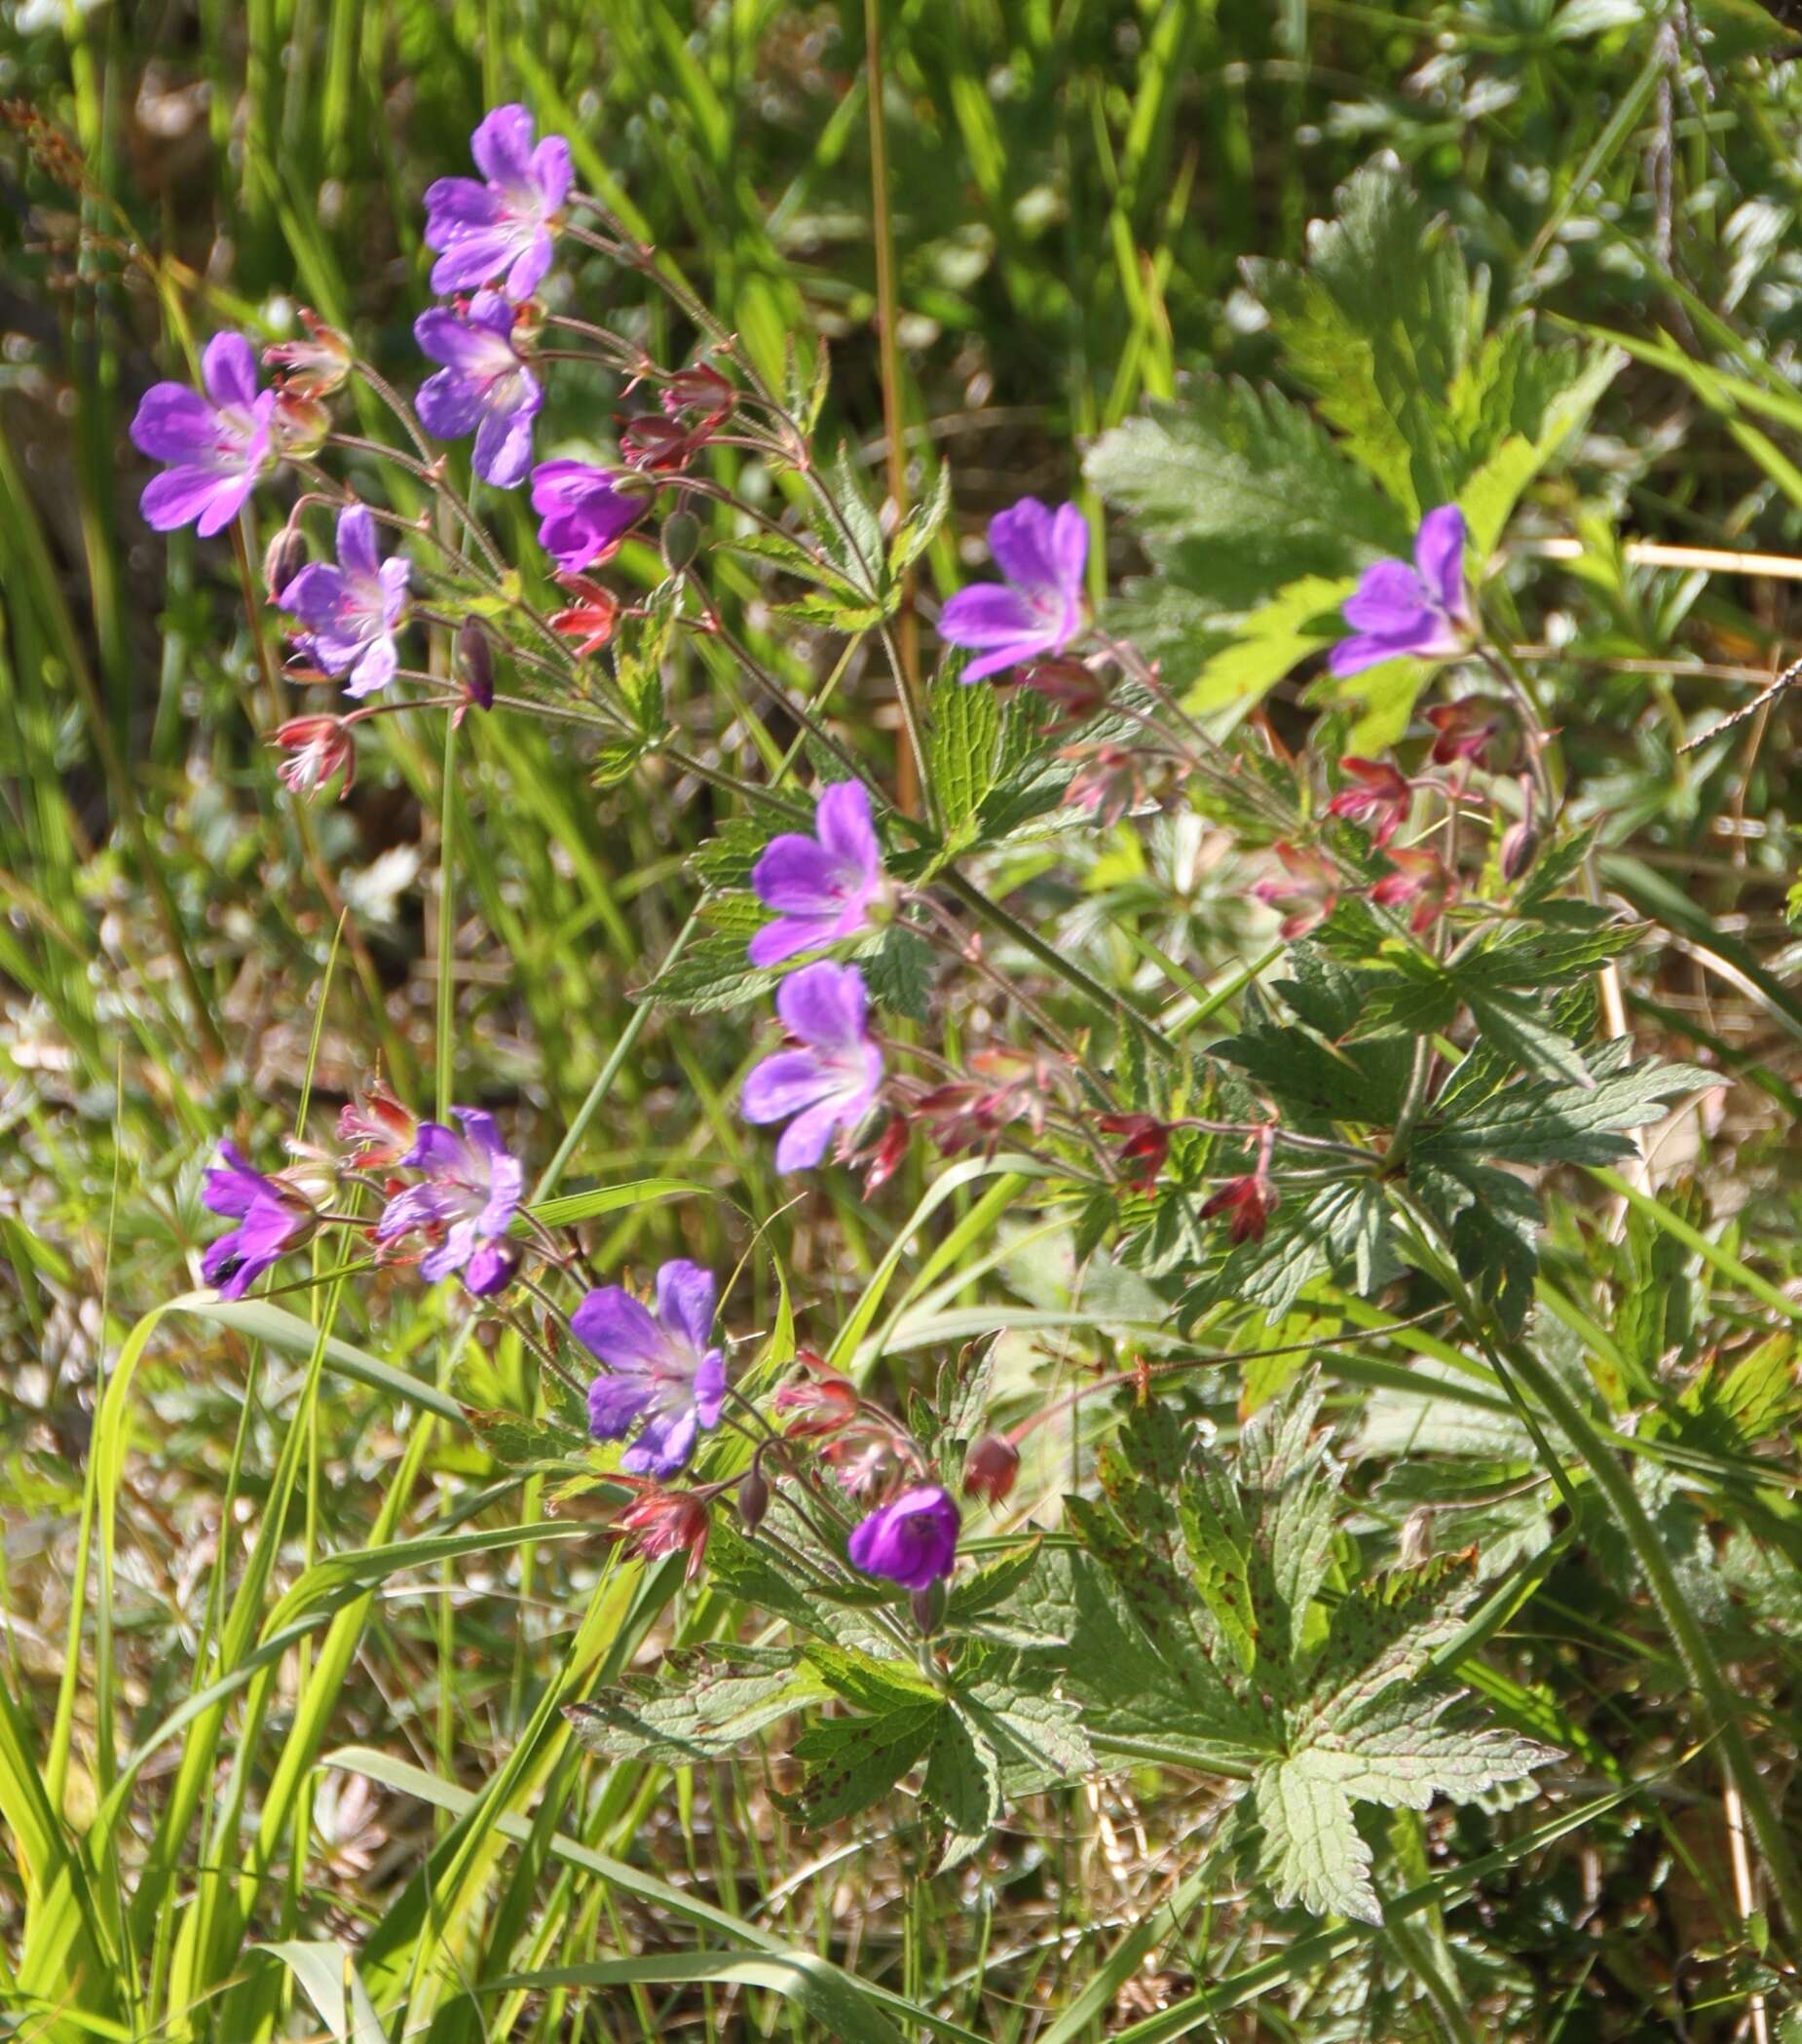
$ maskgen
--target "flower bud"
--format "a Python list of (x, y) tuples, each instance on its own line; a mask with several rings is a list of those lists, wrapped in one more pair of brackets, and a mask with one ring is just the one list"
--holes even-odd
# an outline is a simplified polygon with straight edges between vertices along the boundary
[(964, 1495), (978, 1496), (992, 1505), (999, 1505), (1012, 1491), (1018, 1475), (1021, 1459), (1018, 1449), (1004, 1436), (991, 1432), (976, 1442), (967, 1454), (963, 1474)]
[(284, 591), (307, 563), (307, 549), (304, 537), (297, 528), (285, 524), (277, 533), (267, 548), (262, 564), (263, 581), (270, 601), (279, 602)]
[(785, 1430), (793, 1438), (818, 1438), (838, 1432), (857, 1417), (857, 1391), (849, 1380), (835, 1374), (817, 1380), (787, 1383), (777, 1390), (774, 1401), (777, 1410), (798, 1414)]
[(687, 1553), (686, 1580), (693, 1581), (703, 1564), (710, 1529), (710, 1517), (704, 1495), (688, 1491), (667, 1491), (652, 1483), (642, 1490), (636, 1501), (619, 1516), (617, 1527), (627, 1539), (628, 1552), (640, 1559), (654, 1562), (675, 1553)]
[(676, 372), (668, 380), (660, 394), (660, 402), (666, 415), (673, 420), (680, 420), (686, 412), (697, 414), (699, 431), (706, 433), (723, 423), (732, 412), (736, 395), (732, 384), (717, 370), (707, 363), (697, 363)]
[(1200, 1207), (1201, 1218), (1210, 1219), (1221, 1214), (1228, 1215), (1228, 1238), (1233, 1245), (1263, 1240), (1269, 1221), (1279, 1202), (1278, 1189), (1262, 1168), (1227, 1181)]
[(1060, 722), (1072, 725), (1099, 713), (1108, 699), (1107, 683), (1084, 662), (1069, 656), (1033, 662), (1021, 675), (1027, 687), (1061, 707), (1065, 713)]
[(323, 444), (331, 429), (330, 414), (319, 399), (284, 389), (278, 394), (273, 420), (272, 438), (277, 451), (285, 458), (306, 459), (317, 453)]
[(770, 1501), (770, 1487), (759, 1466), (754, 1463), (741, 1480), (736, 1493), (736, 1501), (739, 1519), (747, 1532), (755, 1532), (767, 1514)]
[(1540, 843), (1540, 834), (1536, 824), (1529, 818), (1522, 818), (1511, 826), (1503, 836), (1499, 852), (1499, 865), (1503, 878), (1512, 884), (1520, 880), (1530, 868), (1536, 858)]
[(866, 1196), (872, 1195), (892, 1177), (905, 1157), (909, 1147), (911, 1124), (906, 1116), (898, 1115), (892, 1117), (876, 1144), (866, 1170), (864, 1188)]
[(577, 642), (573, 649), (577, 659), (587, 658), (611, 640), (620, 612), (620, 602), (606, 587), (581, 575), (565, 575), (557, 579), (577, 601), (551, 616), (549, 623), (553, 632)]
[(917, 1624), (922, 1636), (929, 1638), (938, 1630), (943, 1621), (947, 1601), (946, 1585), (942, 1577), (924, 1588), (915, 1590), (910, 1599), (910, 1605)]
[(272, 742), (290, 756), (278, 767), (280, 777), (296, 794), (309, 799), (342, 769), (346, 772), (340, 798), (349, 792), (355, 776), (355, 740), (349, 726), (337, 716), (323, 715), (291, 718), (279, 727)]
[(417, 1141), (418, 1121), (378, 1077), (370, 1079), (355, 1099), (341, 1108), (336, 1126), (337, 1141), (347, 1148), (343, 1161), (347, 1168), (366, 1171), (396, 1163)]
[(664, 563), (672, 575), (681, 573), (692, 565), (700, 549), (702, 534), (699, 522), (691, 512), (679, 511), (666, 517), (662, 527), (661, 548)]
[(271, 345), (263, 353), (264, 365), (282, 372), (282, 387), (301, 397), (321, 398), (334, 394), (347, 380), (353, 361), (352, 346), (344, 336), (322, 322), (313, 311), (303, 308), (298, 315), (309, 338)]
[(1540, 833), (1537, 822), (1534, 785), (1530, 776), (1522, 776), (1518, 782), (1520, 800), (1520, 816), (1504, 835), (1499, 849), (1498, 861), (1503, 878), (1511, 884), (1519, 881), (1529, 869), (1536, 857), (1540, 843)]
[(643, 414), (625, 422), (619, 429), (619, 442), (621, 459), (631, 468), (652, 473), (675, 471), (684, 466), (692, 450), (691, 436), (673, 420), (654, 414)]
[(495, 680), (492, 654), (486, 633), (475, 620), (467, 618), (458, 629), (456, 644), (456, 665), (468, 700), (482, 710), (492, 708), (495, 692)]

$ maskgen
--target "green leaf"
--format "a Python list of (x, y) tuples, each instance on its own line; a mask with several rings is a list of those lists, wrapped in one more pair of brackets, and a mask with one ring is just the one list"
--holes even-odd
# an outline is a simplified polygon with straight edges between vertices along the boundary
[(815, 585), (828, 598), (839, 604), (851, 607), (868, 602), (867, 589), (859, 583), (852, 582), (828, 561), (786, 535), (762, 531), (725, 543), (723, 550), (765, 564), (773, 565), (792, 577)]
[(1333, 445), (1306, 408), (1277, 394), (1235, 382), (1203, 381), (1179, 403), (1157, 403), (1098, 440), (1084, 465), (1087, 477), (1110, 504), (1128, 513), (1157, 574), (1128, 584), (1108, 611), (1112, 626), (1162, 664), (1168, 686), (1183, 694), (1206, 676), (1208, 702), (1250, 702), (1321, 639), (1305, 627), (1333, 608), (1362, 569), (1377, 556), (1405, 552), (1411, 541), (1408, 521)]
[(792, 1752), (808, 1769), (801, 1789), (792, 1797), (776, 1797), (777, 1804), (808, 1825), (823, 1825), (859, 1813), (889, 1792), (924, 1754), (947, 1708), (943, 1703), (922, 1701), (905, 1706), (880, 1718), (823, 1721), (813, 1724), (796, 1740)]
[[(1389, 1125), (1399, 1112), (1408, 1068), (1374, 1044), (1336, 1046), (1327, 1044), (1303, 1029), (1267, 1022), (1258, 1024), (1213, 1046), (1213, 1054), (1243, 1069), (1291, 1117), (1311, 1124), (1344, 1120)], [(1385, 990), (1380, 980), (1374, 991)]]
[(1566, 1162), (1605, 1164), (1633, 1150), (1614, 1131), (1636, 1128), (1660, 1117), (1669, 1100), (1716, 1081), (1714, 1076), (1691, 1067), (1647, 1062), (1598, 1078), (1590, 1088), (1528, 1079), (1488, 1097), (1451, 1122), (1432, 1129), (1414, 1145), (1414, 1155), (1455, 1170), (1467, 1162), (1509, 1162), (1528, 1164)]
[(1231, 643), (1206, 658), (1183, 706), (1193, 715), (1254, 703), (1305, 659), (1336, 640), (1346, 630), (1338, 609), (1356, 587), (1355, 577), (1306, 576), (1286, 586), (1270, 600), (1249, 614), (1236, 625)]
[(770, 919), (770, 912), (753, 895), (730, 890), (705, 897), (700, 914), (711, 927), (707, 934), (689, 944), (634, 998), (698, 1012), (743, 1005), (768, 996), (779, 976), (775, 971), (750, 966), (746, 950), (751, 935)]
[(612, 1759), (643, 1759), (675, 1766), (728, 1757), (758, 1732), (829, 1693), (824, 1682), (791, 1650), (767, 1653), (745, 1647), (711, 1647), (703, 1649), (670, 1649), (656, 1677), (633, 1677), (593, 1701), (565, 1706), (565, 1714), (583, 1745)]
[(981, 1679), (960, 1693), (959, 1705), (999, 1757), (1004, 1787), (1012, 1794), (1035, 1793), (1053, 1785), (1073, 1783), (1093, 1771), (1096, 1761), (1076, 1706), (1068, 1699), (996, 1679)]
[(1524, 1070), (1586, 1090), (1595, 1083), (1587, 1064), (1573, 1042), (1547, 1022), (1535, 1003), (1517, 994), (1496, 992), (1483, 993), (1464, 989), (1473, 1019), (1484, 1038)]
[(585, 1458), (591, 1444), (588, 1437), (548, 1419), (533, 1419), (513, 1412), (465, 1406), (465, 1418), (488, 1453), (503, 1463), (517, 1467)]
[(325, 2034), (340, 2044), (388, 2044), (387, 2036), (360, 1974), (357, 1970), (350, 1950), (338, 1938), (315, 1941), (267, 1944), (250, 1948), (285, 1963), (325, 2025)]
[(936, 1724), (922, 1787), (923, 1796), (945, 1824), (949, 1836), (937, 1871), (946, 1872), (976, 1854), (1002, 1816), (1003, 1805), (1000, 1761), (995, 1748), (973, 1722), (955, 1704), (941, 1713)]
[(897, 1659), (883, 1659), (858, 1650), (817, 1641), (805, 1647), (804, 1656), (832, 1692), (865, 1715), (882, 1716), (921, 1703), (935, 1704), (942, 1699), (940, 1690), (923, 1677), (916, 1665)]
[(1493, 1304), (1507, 1327), (1517, 1331), (1525, 1321), (1538, 1269), (1539, 1240), (1543, 1220), (1539, 1197), (1532, 1187), (1510, 1173), (1478, 1164), (1461, 1164), (1454, 1177), (1435, 1170), (1431, 1162), (1416, 1156), (1409, 1172), (1413, 1189), (1423, 1203), (1448, 1230), (1458, 1269), (1480, 1298)]
[(982, 684), (966, 685), (954, 677), (943, 677), (932, 687), (929, 769), (948, 841), (974, 838), (974, 823), (983, 799), (995, 785), (1000, 714), (995, 690)]
[(1316, 1915), (1342, 1914), (1371, 1924), (1381, 1924), (1381, 1911), (1370, 1879), (1370, 1850), (1357, 1830), (1349, 1798), (1329, 1773), (1318, 1770), (1307, 1752), (1260, 1767), (1254, 1780), (1253, 1797), (1262, 1839), (1259, 1868), (1281, 1909), (1297, 1903)]
[(1318, 395), (1323, 415), (1342, 432), (1346, 448), (1415, 522), (1425, 511), (1453, 499), (1459, 478), (1446, 457), (1445, 425), (1467, 356), (1471, 329), (1469, 286), (1462, 254), (1448, 226), (1430, 217), (1395, 158), (1382, 156), (1353, 175), (1335, 194), (1336, 218), (1312, 227), (1306, 268), (1260, 260), (1245, 265), (1251, 285), (1267, 310), (1288, 367)]
[(1335, 448), (1307, 410), (1277, 393), (1233, 380), (1197, 382), (1183, 403), (1159, 402), (1100, 438), (1085, 461), (1085, 475), (1109, 504), (1131, 515), (1155, 564), (1217, 611), (1242, 614), (1311, 577), (1336, 582), (1355, 575), (1372, 556), (1405, 551), (1412, 538), (1406, 520)]
[(1460, 985), (1494, 989), (1507, 987), (1538, 989), (1578, 979), (1609, 960), (1624, 954), (1643, 939), (1649, 927), (1642, 923), (1609, 921), (1594, 928), (1516, 927), (1460, 960), (1457, 971)]
[(1512, 377), (1491, 370), (1481, 420), (1492, 437), (1504, 421), (1521, 426), (1500, 439), (1467, 476), (1457, 493), (1474, 551), (1480, 564), (1493, 551), (1520, 498), (1570, 435), (1581, 427), (1628, 360), (1624, 350), (1600, 345), (1586, 352), (1573, 342), (1547, 346), (1530, 318), (1522, 317), (1487, 343), (1484, 356), (1505, 357), (1517, 351), (1523, 359)]
[(931, 946), (917, 930), (898, 923), (890, 926), (878, 948), (861, 959), (861, 965), (871, 996), (878, 1005), (918, 1024), (926, 1022), (935, 963)]
[(1003, 1604), (1032, 1576), (1040, 1552), (1039, 1542), (1035, 1538), (1019, 1548), (1001, 1555), (954, 1579), (947, 1600), (945, 1621), (948, 1630), (965, 1630)]
[(877, 603), (884, 599), (883, 581), (886, 555), (879, 519), (865, 497), (863, 479), (846, 447), (841, 446), (830, 469), (833, 498), (845, 523), (843, 533), (830, 521), (825, 528), (825, 541), (845, 576), (861, 597)]
[(944, 522), (951, 505), (951, 471), (949, 465), (941, 462), (936, 471), (928, 497), (910, 508), (889, 545), (888, 575), (896, 584), (931, 545)]
[(1306, 1761), (1313, 1780), (1332, 1784), (1353, 1799), (1424, 1811), (1438, 1795), (1467, 1802), (1503, 1783), (1520, 1779), (1559, 1757), (1554, 1750), (1509, 1730), (1493, 1727), (1463, 1728), (1437, 1722), (1456, 1700), (1455, 1692), (1425, 1694), (1417, 1688), (1392, 1695), (1382, 1710), (1346, 1731), (1327, 1727), (1295, 1759)]

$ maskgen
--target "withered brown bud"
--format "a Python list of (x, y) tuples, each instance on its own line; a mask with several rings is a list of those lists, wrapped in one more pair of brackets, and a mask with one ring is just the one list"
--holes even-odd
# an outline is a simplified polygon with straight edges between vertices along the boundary
[(992, 1433), (978, 1440), (969, 1451), (962, 1473), (964, 1494), (981, 1497), (992, 1505), (998, 1505), (1011, 1493), (1019, 1473), (1020, 1457), (1018, 1449), (1005, 1436)]
[(285, 589), (307, 563), (307, 549), (304, 538), (299, 529), (284, 525), (277, 533), (266, 549), (262, 566), (264, 587), (272, 602), (279, 602)]
[(748, 1532), (755, 1532), (767, 1514), (770, 1501), (770, 1487), (760, 1468), (754, 1463), (739, 1483), (736, 1495), (736, 1503), (740, 1521)]
[(1524, 818), (1512, 825), (1504, 835), (1499, 852), (1499, 863), (1502, 876), (1510, 883), (1518, 882), (1527, 873), (1536, 858), (1540, 844), (1540, 834), (1535, 823)]
[(457, 670), (469, 699), (476, 706), (486, 710), (492, 708), (495, 692), (495, 680), (492, 653), (486, 633), (474, 619), (466, 619), (458, 630), (456, 644)]

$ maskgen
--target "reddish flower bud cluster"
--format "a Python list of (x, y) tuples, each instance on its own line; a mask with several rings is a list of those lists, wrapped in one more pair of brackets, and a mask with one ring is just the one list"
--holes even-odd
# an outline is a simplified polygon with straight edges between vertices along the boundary
[(1064, 713), (1054, 728), (1085, 722), (1104, 708), (1109, 696), (1106, 681), (1081, 661), (1070, 656), (1036, 661), (1025, 669), (1020, 677), (1027, 687), (1060, 707)]
[(1057, 1073), (1047, 1060), (1023, 1051), (996, 1049), (978, 1053), (970, 1062), (992, 1084), (973, 1079), (952, 1081), (929, 1091), (915, 1102), (914, 1115), (927, 1125), (941, 1154), (953, 1155), (980, 1148), (992, 1155), (1006, 1126), (1024, 1121), (1035, 1138), (1042, 1134), (1049, 1105), (1057, 1085)]
[(1287, 909), (1279, 928), (1284, 941), (1293, 941), (1316, 927), (1331, 915), (1338, 900), (1339, 887), (1337, 871), (1320, 852), (1284, 841), (1270, 848), (1283, 870), (1255, 884), (1250, 892), (1268, 907)]
[(331, 714), (290, 718), (277, 729), (272, 742), (288, 755), (277, 769), (280, 777), (295, 794), (308, 798), (317, 792), (342, 770), (345, 774), (340, 797), (349, 793), (355, 778), (355, 738), (347, 721)]
[(310, 309), (301, 308), (298, 314), (307, 338), (269, 345), (263, 352), (264, 365), (278, 372), (281, 390), (301, 398), (319, 399), (331, 396), (346, 383), (353, 365), (353, 351), (346, 337), (325, 323)]
[(614, 633), (621, 608), (619, 601), (607, 587), (580, 574), (565, 574), (556, 579), (577, 601), (552, 615), (548, 623), (557, 634), (580, 642), (573, 648), (578, 658), (586, 658), (608, 643)]
[(1102, 825), (1112, 826), (1139, 801), (1142, 789), (1140, 755), (1124, 747), (1109, 743), (1091, 748), (1068, 747), (1062, 756), (1082, 761), (1068, 789), (1068, 800), (1074, 806), (1089, 811)]
[(1459, 892), (1457, 879), (1437, 852), (1419, 849), (1392, 851), (1389, 855), (1396, 870), (1377, 881), (1370, 890), (1370, 900), (1387, 907), (1410, 907), (1409, 927), (1416, 936), (1425, 933)]
[(966, 1456), (963, 1476), (963, 1490), (966, 1495), (980, 1497), (992, 1505), (998, 1505), (1010, 1495), (1017, 1480), (1021, 1459), (1018, 1448), (1005, 1436), (992, 1433), (981, 1438), (973, 1445)]
[(1348, 783), (1327, 804), (1327, 814), (1358, 823), (1370, 832), (1374, 847), (1386, 848), (1406, 820), (1413, 794), (1409, 781), (1391, 764), (1349, 755), (1339, 762)]
[(1144, 1114), (1118, 1114), (1102, 1117), (1098, 1125), (1106, 1133), (1126, 1137), (1118, 1155), (1122, 1174), (1130, 1188), (1147, 1194), (1152, 1192), (1168, 1156), (1173, 1126)]
[(1261, 1169), (1226, 1181), (1200, 1208), (1202, 1218), (1210, 1219), (1221, 1214), (1229, 1214), (1228, 1238), (1234, 1244), (1262, 1241), (1270, 1217), (1279, 1203), (1279, 1192), (1266, 1172)]
[(653, 1484), (644, 1486), (638, 1498), (615, 1520), (615, 1532), (626, 1540), (628, 1553), (648, 1561), (659, 1560), (671, 1554), (687, 1552), (688, 1560), (685, 1580), (693, 1581), (702, 1567), (712, 1522), (708, 1500), (696, 1492), (665, 1489)]
[(731, 416), (737, 398), (730, 382), (708, 364), (695, 364), (673, 375), (659, 393), (663, 415), (642, 414), (619, 423), (619, 439), (620, 456), (627, 466), (646, 473), (675, 473), (683, 470)]
[(336, 1125), (337, 1141), (345, 1147), (344, 1163), (350, 1169), (363, 1171), (385, 1169), (395, 1164), (412, 1149), (417, 1137), (418, 1121), (378, 1077), (370, 1079), (356, 1099), (342, 1107)]

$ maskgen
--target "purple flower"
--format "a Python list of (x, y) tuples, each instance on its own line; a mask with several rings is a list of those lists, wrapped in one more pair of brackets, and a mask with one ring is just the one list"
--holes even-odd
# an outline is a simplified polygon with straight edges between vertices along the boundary
[(613, 477), (597, 467), (573, 459), (539, 464), (532, 472), (531, 505), (541, 518), (539, 542), (556, 560), (561, 571), (570, 575), (612, 553), (628, 529), (641, 515), (648, 500), (643, 494), (620, 488)]
[(504, 1148), (494, 1117), (480, 1110), (454, 1108), (462, 1133), (438, 1122), (420, 1122), (412, 1148), (398, 1162), (421, 1172), (424, 1181), (391, 1197), (374, 1231), (380, 1243), (418, 1230), (444, 1230), (443, 1239), (421, 1260), (421, 1272), (432, 1283), (460, 1270), (466, 1288), (478, 1297), (501, 1291), (511, 1276), (516, 1259), (505, 1239), (523, 1191), (523, 1165)]
[(525, 107), (512, 103), (490, 112), (473, 132), (470, 150), (486, 183), (464, 177), (440, 177), (426, 191), (426, 246), (441, 252), (430, 278), (432, 290), (447, 292), (486, 284), (505, 275), (505, 295), (516, 302), (532, 296), (551, 263), (554, 219), (574, 181), (568, 141), (551, 135), (534, 146), (535, 123)]
[(772, 966), (799, 953), (859, 934), (873, 926), (872, 909), (886, 904), (888, 890), (873, 826), (868, 793), (855, 781), (830, 785), (818, 796), (814, 838), (791, 832), (774, 838), (760, 855), (750, 876), (753, 890), (762, 903), (779, 912), (778, 920), (755, 931), (747, 954), (754, 966)]
[(239, 1225), (209, 1245), (202, 1260), (203, 1276), (227, 1300), (237, 1300), (284, 1254), (311, 1233), (316, 1216), (313, 1207), (295, 1191), (253, 1169), (230, 1140), (219, 1143), (221, 1165), (206, 1171), (202, 1197), (209, 1211), (238, 1220)]
[(1343, 604), (1343, 615), (1355, 631), (1333, 647), (1328, 663), (1334, 676), (1348, 677), (1389, 659), (1408, 655), (1432, 660), (1452, 657), (1465, 650), (1470, 620), (1463, 576), (1464, 521), (1457, 506), (1445, 505), (1424, 516), (1416, 537), (1413, 567), (1397, 558), (1383, 558), (1365, 571), (1356, 592)]
[(463, 314), (440, 308), (423, 313), (415, 322), (415, 338), (428, 358), (444, 365), (419, 391), (417, 404), (420, 420), (436, 438), (454, 439), (475, 431), (474, 472), (498, 488), (513, 488), (524, 476), (531, 462), (533, 422), (544, 400), (541, 385), (512, 342), (513, 311), (498, 293), (478, 291)]
[(852, 1563), (864, 1572), (887, 1578), (915, 1591), (924, 1590), (953, 1571), (960, 1522), (958, 1506), (942, 1487), (929, 1486), (909, 1490), (865, 1518), (851, 1533), (847, 1548)]
[(202, 537), (216, 535), (235, 517), (274, 454), (270, 424), (278, 401), (274, 391), (258, 395), (256, 360), (250, 346), (240, 334), (220, 333), (209, 342), (202, 358), (206, 397), (185, 385), (168, 381), (155, 384), (143, 397), (131, 427), (131, 438), (141, 452), (169, 466), (143, 490), (139, 505), (148, 524), (162, 532), (193, 523)]
[(352, 505), (341, 513), (337, 529), (337, 567), (318, 562), (302, 568), (276, 596), (280, 607), (295, 615), (305, 627), (295, 642), (330, 675), (350, 674), (346, 694), (357, 699), (383, 687), (393, 678), (398, 662), (393, 633), (406, 607), (409, 570), (406, 560), (397, 554), (382, 560), (376, 550), (374, 520), (365, 506)]
[(606, 1366), (606, 1373), (596, 1377), (588, 1392), (590, 1429), (598, 1439), (619, 1440), (642, 1419), (643, 1429), (621, 1458), (625, 1471), (667, 1478), (685, 1464), (699, 1433), (717, 1425), (726, 1392), (724, 1349), (709, 1345), (718, 1291), (713, 1273), (687, 1260), (665, 1262), (657, 1272), (655, 1314), (619, 1285), (590, 1290), (571, 1318), (572, 1331)]
[(762, 1125), (795, 1117), (777, 1144), (775, 1167), (786, 1174), (818, 1165), (835, 1126), (852, 1132), (865, 1117), (880, 1089), (883, 1069), (882, 1053), (866, 1033), (866, 988), (857, 968), (821, 961), (790, 975), (777, 990), (776, 1007), (783, 1024), (803, 1047), (781, 1051), (762, 1061), (746, 1078), (740, 1107), (747, 1121)]
[(1054, 511), (1028, 497), (993, 518), (988, 529), (991, 553), (1006, 582), (972, 586), (955, 594), (941, 610), (938, 630), (947, 643), (980, 653), (963, 670), (960, 679), (967, 684), (1042, 656), (1061, 654), (1080, 633), (1084, 620), (1082, 585), (1089, 539), (1087, 524), (1073, 503)]

